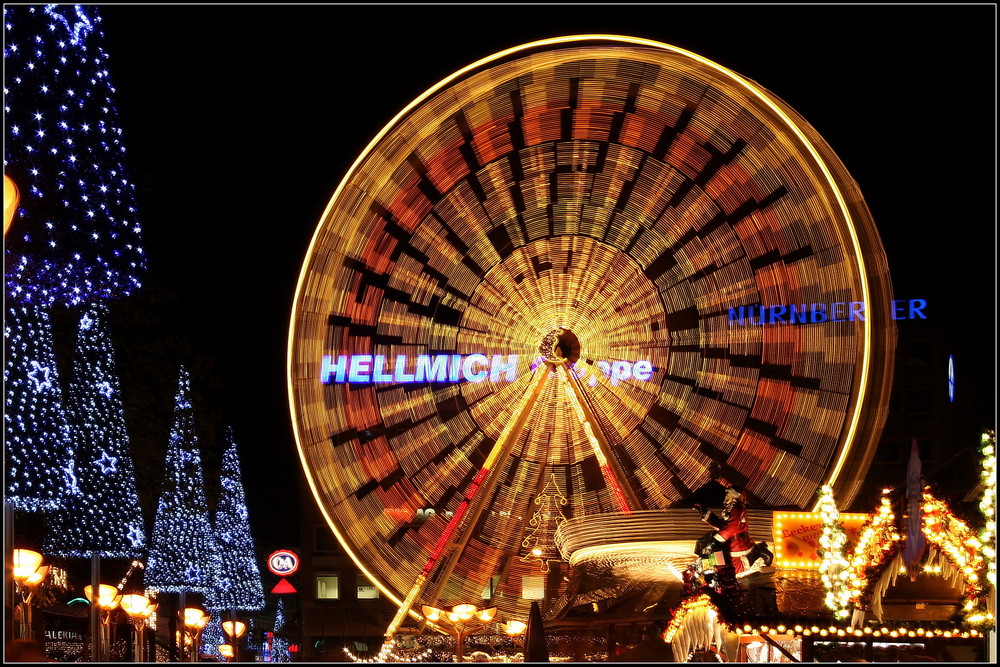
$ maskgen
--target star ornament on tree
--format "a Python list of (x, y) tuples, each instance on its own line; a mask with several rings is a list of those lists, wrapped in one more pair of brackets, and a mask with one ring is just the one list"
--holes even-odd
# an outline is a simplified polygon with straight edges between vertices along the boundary
[(102, 456), (96, 463), (101, 469), (103, 474), (107, 474), (117, 472), (117, 464), (118, 458), (111, 456), (105, 451)]
[(112, 394), (113, 390), (111, 385), (109, 381), (105, 381), (98, 384), (97, 388), (100, 394), (106, 398), (110, 398)]
[(141, 528), (137, 525), (133, 524), (128, 530), (127, 537), (132, 545), (134, 547), (139, 548), (144, 545), (144, 534)]
[(33, 370), (29, 371), (28, 375), (35, 384), (35, 392), (53, 388), (50, 378), (50, 368), (46, 366), (42, 366), (38, 361), (32, 360), (31, 363)]

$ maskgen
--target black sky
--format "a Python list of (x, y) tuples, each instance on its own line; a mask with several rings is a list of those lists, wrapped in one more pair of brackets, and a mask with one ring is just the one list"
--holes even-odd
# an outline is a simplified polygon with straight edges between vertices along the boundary
[(330, 196), (351, 163), (383, 125), (420, 93), (461, 67), (504, 48), (547, 37), (595, 32), (645, 37), (689, 49), (758, 82), (800, 112), (830, 144), (859, 183), (882, 234), (897, 298), (927, 298), (929, 316), (952, 335), (959, 385), (984, 425), (995, 423), (996, 224), (995, 6), (852, 6), (504, 5), (482, 6), (107, 5), (99, 8), (142, 220), (149, 263), (146, 290), (119, 317), (125, 368), (123, 385), (144, 412), (129, 417), (139, 447), (165, 447), (178, 362), (190, 364), (208, 445), (230, 423), (243, 450), (245, 478), (259, 544), (295, 547), (298, 536), (287, 511), (298, 503), (294, 483), (300, 474), (287, 409), (284, 358), (292, 295), (309, 239)]

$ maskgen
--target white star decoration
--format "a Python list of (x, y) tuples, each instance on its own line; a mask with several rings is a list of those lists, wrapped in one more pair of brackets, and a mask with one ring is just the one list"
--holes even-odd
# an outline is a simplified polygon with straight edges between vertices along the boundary
[(97, 388), (100, 394), (106, 398), (110, 398), (113, 390), (109, 381), (105, 381), (97, 384)]
[(133, 547), (141, 547), (144, 543), (144, 535), (142, 530), (136, 525), (131, 525), (128, 531), (127, 536)]
[(101, 468), (103, 474), (117, 472), (117, 464), (118, 458), (111, 456), (106, 452), (104, 452), (101, 458), (96, 462)]
[(46, 366), (42, 366), (38, 361), (31, 361), (33, 370), (28, 373), (29, 378), (33, 380), (35, 384), (35, 390), (40, 391), (44, 389), (51, 389), (52, 385), (50, 378), (50, 368)]
[(94, 321), (88, 314), (84, 314), (83, 318), (81, 319), (80, 324), (81, 330), (89, 330), (91, 327)]

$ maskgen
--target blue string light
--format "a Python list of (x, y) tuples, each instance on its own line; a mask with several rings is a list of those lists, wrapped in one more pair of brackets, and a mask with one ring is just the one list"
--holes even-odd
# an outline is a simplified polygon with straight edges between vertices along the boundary
[(5, 401), (5, 498), (16, 509), (30, 512), (55, 510), (65, 505), (69, 498), (79, 494), (79, 484), (67, 417), (64, 411), (48, 311), (34, 304), (8, 305), (4, 325), (5, 356), (4, 373)]
[(207, 605), (210, 610), (239, 610), (250, 611), (263, 609), (265, 605), (264, 592), (257, 560), (255, 545), (251, 532), (236, 442), (230, 428), (227, 432), (227, 448), (223, 456), (220, 478), (221, 493), (214, 517), (214, 525), (220, 560), (216, 576), (215, 590), (208, 596)]
[(137, 289), (146, 264), (134, 199), (134, 185), (125, 174), (122, 132), (116, 121), (115, 90), (110, 81), (97, 8), (89, 5), (4, 6), (4, 53), (5, 173), (17, 183), (21, 196), (18, 214), (5, 240), (5, 282), (7, 298), (22, 302), (76, 304), (125, 296)]
[(187, 591), (211, 593), (214, 587), (214, 574), (219, 568), (219, 558), (210, 522), (203, 477), (201, 458), (195, 429), (194, 414), (190, 397), (190, 381), (188, 371), (182, 366), (178, 391), (175, 400), (174, 423), (171, 429), (165, 465), (165, 475), (156, 513), (145, 577), (146, 588), (162, 592), (176, 592)]
[(145, 546), (145, 529), (136, 489), (136, 482), (125, 421), (112, 343), (108, 326), (106, 305), (91, 306), (81, 317), (69, 394), (69, 407), (72, 414), (71, 429), (75, 449), (80, 496), (70, 500), (64, 509), (50, 514), (43, 549), (46, 554), (71, 557), (85, 557), (95, 553), (107, 558), (134, 558), (140, 556)]

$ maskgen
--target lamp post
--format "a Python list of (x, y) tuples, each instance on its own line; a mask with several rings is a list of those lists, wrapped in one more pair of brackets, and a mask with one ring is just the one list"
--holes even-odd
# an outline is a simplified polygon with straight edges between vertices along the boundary
[(200, 608), (188, 607), (183, 610), (183, 616), (186, 645), (190, 642), (190, 651), (189, 662), (199, 662), (200, 640), (201, 633), (211, 616)]
[[(239, 645), (239, 640), (244, 634), (246, 630), (246, 624), (240, 621), (234, 620), (228, 620), (221, 623), (224, 634), (229, 638), (230, 647), (228, 657), (229, 661), (238, 661)], [(220, 645), (220, 654), (222, 652)]]
[(427, 605), (422, 605), (422, 612), (428, 622), (432, 624), (443, 632), (456, 638), (456, 662), (463, 662), (464, 642), (466, 637), (484, 630), (493, 620), (497, 612), (497, 606), (481, 610), (473, 604), (461, 604), (453, 607), (450, 612)]
[(114, 586), (106, 584), (99, 584), (98, 593), (95, 600), (93, 592), (93, 587), (89, 585), (84, 588), (85, 595), (92, 605), (96, 605), (100, 612), (100, 628), (99, 637), (92, 637), (92, 656), (99, 656), (99, 660), (106, 662), (110, 660), (110, 624), (111, 612), (119, 606), (122, 596), (119, 590)]
[(145, 640), (144, 633), (146, 621), (158, 607), (157, 603), (152, 603), (146, 596), (139, 594), (129, 594), (122, 597), (120, 603), (121, 608), (127, 613), (134, 630), (134, 662), (145, 662)]
[(46, 578), (49, 569), (49, 565), (41, 566), (43, 557), (40, 553), (26, 549), (13, 549), (13, 576), (19, 599), (18, 606), (20, 621), (18, 628), (18, 638), (30, 639), (32, 635), (32, 601), (36, 587)]

